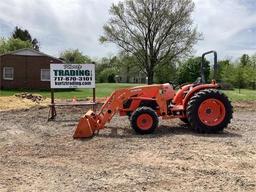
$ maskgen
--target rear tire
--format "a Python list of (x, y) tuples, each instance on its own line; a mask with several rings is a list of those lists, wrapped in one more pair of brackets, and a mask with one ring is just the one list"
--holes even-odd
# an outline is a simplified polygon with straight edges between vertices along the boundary
[(137, 133), (142, 134), (148, 134), (153, 133), (158, 126), (159, 121), (156, 113), (152, 108), (146, 107), (141, 107), (134, 111), (131, 117), (131, 126)]
[(231, 121), (233, 112), (233, 108), (231, 104), (226, 95), (217, 90), (209, 89), (207, 90), (203, 90), (195, 94), (190, 100), (187, 107), (187, 114), (188, 120), (191, 126), (196, 132), (203, 133), (217, 133), (224, 130)]

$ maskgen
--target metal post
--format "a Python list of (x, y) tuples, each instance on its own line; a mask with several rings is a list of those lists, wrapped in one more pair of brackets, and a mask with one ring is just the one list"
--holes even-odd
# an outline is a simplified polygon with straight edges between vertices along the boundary
[(95, 111), (95, 108), (96, 104), (95, 106), (96, 100), (96, 88), (93, 88), (93, 104), (94, 102), (93, 107), (93, 111)]

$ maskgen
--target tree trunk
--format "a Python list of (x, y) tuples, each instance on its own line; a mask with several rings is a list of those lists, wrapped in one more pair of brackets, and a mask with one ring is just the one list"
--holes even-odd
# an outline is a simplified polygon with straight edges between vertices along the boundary
[(130, 72), (130, 68), (131, 67), (127, 66), (127, 75), (126, 79), (127, 77), (126, 82), (129, 83), (130, 83), (130, 75), (129, 77)]
[(147, 81), (148, 85), (154, 84), (153, 83), (153, 81), (154, 73), (155, 72), (151, 71), (147, 73), (148, 77), (148, 83)]

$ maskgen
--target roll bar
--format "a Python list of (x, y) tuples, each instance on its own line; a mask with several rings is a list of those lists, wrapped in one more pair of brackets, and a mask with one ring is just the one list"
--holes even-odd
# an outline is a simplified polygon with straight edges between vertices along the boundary
[(217, 52), (213, 50), (211, 51), (210, 51), (203, 53), (201, 63), (201, 70), (200, 68), (201, 72), (201, 77), (202, 83), (205, 83), (206, 82), (205, 77), (204, 71), (205, 67), (204, 64), (204, 60), (206, 55), (211, 54), (213, 53), (214, 55), (214, 75), (213, 77), (216, 81), (216, 77), (218, 68), (217, 59), (218, 59), (217, 56)]

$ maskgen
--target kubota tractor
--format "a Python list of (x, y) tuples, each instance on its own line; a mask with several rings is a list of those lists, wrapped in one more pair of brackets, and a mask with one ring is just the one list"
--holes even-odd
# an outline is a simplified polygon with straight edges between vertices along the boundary
[(90, 110), (81, 118), (73, 136), (75, 138), (85, 138), (92, 137), (95, 133), (104, 128), (105, 124), (110, 121), (115, 114), (119, 112), (120, 116), (128, 116), (130, 120), (131, 126), (138, 134), (146, 134), (153, 133), (158, 126), (159, 118), (168, 119), (178, 118), (187, 123), (196, 131), (200, 133), (216, 133), (222, 131), (229, 124), (232, 117), (233, 110), (230, 102), (226, 96), (222, 92), (217, 89), (221, 87), (214, 80), (209, 84), (205, 84), (204, 67), (204, 59), (205, 55), (212, 53), (214, 54), (214, 77), (216, 76), (217, 64), (217, 53), (213, 51), (202, 54), (201, 73), (201, 77), (197, 82), (181, 86), (179, 90), (176, 93), (171, 83), (142, 86), (117, 90), (108, 98), (97, 114), (91, 110)]

